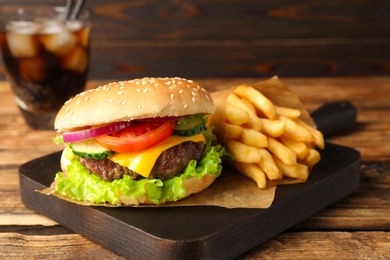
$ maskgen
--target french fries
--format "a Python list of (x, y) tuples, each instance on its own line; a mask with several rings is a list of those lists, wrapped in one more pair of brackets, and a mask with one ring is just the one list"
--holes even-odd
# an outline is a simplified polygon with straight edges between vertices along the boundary
[(301, 115), (301, 111), (297, 109), (275, 105), (257, 89), (249, 85), (239, 85), (228, 97), (225, 104), (225, 110), (224, 135), (226, 148), (231, 154), (233, 158), (233, 164), (239, 172), (255, 182), (260, 189), (266, 189), (268, 180), (280, 180), (287, 178), (306, 180), (309, 176), (310, 169), (321, 159), (320, 154), (315, 148), (324, 149), (324, 139), (322, 133), (300, 119)]
[(265, 174), (262, 170), (258, 164), (248, 164), (239, 162), (235, 162), (235, 167), (241, 169), (242, 174), (251, 179), (254, 180), (259, 188), (262, 189), (266, 188), (266, 178)]
[(225, 115), (227, 122), (228, 122), (234, 125), (242, 125), (248, 122), (249, 121), (249, 117), (248, 113), (244, 110), (243, 110), (238, 107), (228, 104), (226, 104), (225, 109)]
[(271, 153), (285, 164), (288, 165), (295, 165), (297, 162), (296, 157), (297, 159), (297, 157), (296, 153), (278, 141), (273, 138), (269, 137), (268, 140), (268, 149)]
[(258, 150), (254, 147), (247, 145), (235, 140), (229, 140), (226, 144), (227, 149), (231, 152), (234, 157), (236, 161), (244, 163), (256, 163), (260, 161), (260, 154)]
[(262, 133), (250, 128), (243, 128), (241, 134), (238, 138), (242, 143), (252, 146), (260, 148), (263, 147), (267, 147), (268, 145), (268, 141), (267, 136)]
[(256, 108), (263, 113), (266, 117), (270, 119), (274, 119), (276, 115), (276, 112), (275, 107), (271, 101), (263, 95), (263, 94), (252, 87), (251, 86), (241, 85), (234, 90), (234, 93), (252, 102), (255, 107)]

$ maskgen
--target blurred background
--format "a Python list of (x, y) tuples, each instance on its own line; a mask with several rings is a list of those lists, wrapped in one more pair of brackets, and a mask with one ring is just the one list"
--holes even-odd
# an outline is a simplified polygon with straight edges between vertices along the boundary
[[(126, 79), (144, 76), (175, 76), (196, 78), (219, 77), (262, 77), (275, 75), (284, 76), (321, 76), (388, 75), (390, 71), (390, 0), (384, 0), (147, 0), (88, 0), (85, 5), (92, 13), (91, 56), (91, 63), (89, 79)], [(55, 5), (65, 5), (66, 1), (50, 0), (43, 1), (27, 0), (0, 0), (0, 4), (27, 4), (47, 3)], [(0, 59), (0, 79), (4, 79), (4, 66)]]

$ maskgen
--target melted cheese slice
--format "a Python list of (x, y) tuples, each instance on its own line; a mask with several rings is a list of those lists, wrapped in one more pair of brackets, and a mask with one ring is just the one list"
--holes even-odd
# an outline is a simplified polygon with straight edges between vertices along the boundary
[(115, 154), (108, 157), (112, 161), (130, 169), (147, 178), (161, 153), (166, 150), (181, 143), (188, 141), (197, 142), (201, 142), (205, 143), (205, 138), (203, 134), (199, 134), (197, 135), (188, 137), (176, 136), (171, 136), (166, 139), (157, 145), (140, 152), (120, 153)]

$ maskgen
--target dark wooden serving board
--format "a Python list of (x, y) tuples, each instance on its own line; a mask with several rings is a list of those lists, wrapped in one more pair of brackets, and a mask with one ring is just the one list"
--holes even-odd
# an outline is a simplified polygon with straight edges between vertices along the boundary
[(230, 209), (212, 206), (170, 207), (140, 208), (113, 208), (82, 206), (63, 201), (53, 196), (43, 195), (35, 190), (41, 190), (49, 186), (59, 168), (60, 152), (48, 155), (23, 164), (20, 168), (20, 186), (22, 201), (30, 208), (41, 214), (49, 217), (68, 228), (113, 251), (130, 259), (226, 259), (233, 258), (264, 242), (319, 211), (345, 197), (355, 191), (359, 187), (360, 161), (360, 154), (354, 149), (333, 144), (327, 143), (320, 162), (313, 170), (308, 181), (304, 183), (278, 187), (276, 191), (276, 197), (271, 207), (267, 209), (250, 209), (246, 208)]

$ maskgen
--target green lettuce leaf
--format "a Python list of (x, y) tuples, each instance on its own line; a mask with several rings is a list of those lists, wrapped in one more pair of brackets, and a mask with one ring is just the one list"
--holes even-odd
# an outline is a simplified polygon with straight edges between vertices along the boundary
[(78, 157), (74, 156), (67, 168), (67, 173), (58, 172), (55, 178), (55, 192), (74, 200), (92, 202), (97, 204), (108, 203), (115, 205), (120, 204), (124, 195), (135, 200), (147, 194), (150, 200), (156, 204), (161, 204), (167, 201), (176, 201), (184, 197), (186, 193), (185, 187), (183, 185), (183, 179), (190, 176), (195, 176), (200, 179), (207, 174), (218, 177), (222, 170), (222, 156), (226, 155), (225, 149), (216, 142), (216, 137), (212, 134), (210, 128), (205, 132), (206, 140), (206, 145), (204, 154), (199, 161), (192, 160), (187, 167), (182, 175), (163, 181), (159, 179), (146, 179), (132, 180), (129, 175), (124, 175), (122, 179), (117, 179), (111, 182), (105, 181), (87, 171), (80, 162)]

